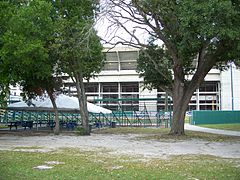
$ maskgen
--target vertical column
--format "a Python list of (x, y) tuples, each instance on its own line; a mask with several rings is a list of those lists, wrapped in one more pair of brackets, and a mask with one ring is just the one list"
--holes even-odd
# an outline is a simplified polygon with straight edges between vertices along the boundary
[(219, 108), (218, 109), (218, 110), (222, 110), (221, 103), (221, 86), (220, 82), (217, 82), (217, 101), (218, 99), (217, 103)]
[(231, 105), (233, 111), (234, 109), (234, 98), (233, 83), (233, 65), (231, 64), (233, 64), (231, 61), (230, 66), (230, 76), (231, 90)]
[[(101, 82), (99, 82), (98, 85), (98, 99), (102, 99), (101, 94)], [(102, 102), (97, 102), (98, 104), (102, 104)]]
[(196, 91), (196, 110), (200, 110), (200, 102), (199, 101), (200, 97), (199, 92), (199, 87)]
[[(123, 97), (121, 97), (121, 85), (120, 82), (118, 82), (118, 99)], [(117, 102), (118, 103), (118, 106), (121, 105), (121, 110), (123, 107), (122, 107), (122, 101), (119, 101)], [(120, 108), (118, 107), (118, 108)]]

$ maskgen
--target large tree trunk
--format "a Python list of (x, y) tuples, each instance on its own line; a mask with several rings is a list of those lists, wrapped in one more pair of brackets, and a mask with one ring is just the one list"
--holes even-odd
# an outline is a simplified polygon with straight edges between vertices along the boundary
[(174, 82), (172, 88), (173, 108), (173, 117), (172, 121), (170, 134), (175, 135), (185, 135), (184, 128), (185, 114), (188, 107), (188, 105), (191, 99), (191, 97), (195, 89), (195, 86), (191, 87), (186, 85), (184, 78), (184, 74), (182, 66), (179, 63), (179, 61), (175, 61), (175, 65), (173, 69), (174, 73)]
[(175, 78), (173, 89), (173, 96), (172, 94), (173, 102), (173, 119), (172, 121), (170, 134), (176, 135), (180, 135), (184, 134), (184, 126), (185, 110), (184, 112), (185, 107), (183, 107), (183, 101), (182, 101), (184, 93), (184, 86), (179, 79), (178, 82)]
[(87, 106), (87, 101), (85, 93), (84, 85), (83, 81), (83, 77), (81, 73), (79, 73), (75, 75), (76, 83), (77, 93), (79, 102), (80, 110), (81, 119), (83, 128), (84, 128), (84, 130), (83, 134), (86, 135), (90, 135), (90, 131), (89, 122)]
[(201, 63), (204, 61), (199, 61), (201, 62), (198, 67), (196, 72), (191, 80), (187, 84), (184, 79), (184, 75), (183, 71), (182, 66), (178, 64), (180, 62), (176, 61), (176, 63), (173, 69), (174, 73), (174, 81), (172, 89), (173, 89), (172, 93), (173, 103), (173, 120), (172, 122), (170, 134), (177, 135), (184, 135), (184, 126), (185, 114), (192, 96), (197, 87), (199, 87), (200, 83), (203, 82), (204, 78), (208, 72), (209, 72), (213, 65), (213, 62), (206, 64), (208, 63)]
[(184, 83), (178, 82), (176, 82), (174, 87), (173, 88), (173, 119), (172, 121), (170, 134), (175, 135), (183, 135), (185, 134), (184, 129), (184, 124), (185, 114), (188, 106), (188, 102), (190, 101), (192, 94), (186, 94), (185, 88), (184, 87)]
[(53, 92), (48, 91), (48, 94), (52, 103), (55, 115), (55, 124), (54, 133), (55, 135), (59, 135), (60, 132), (59, 119), (58, 111), (56, 103), (55, 98), (53, 95)]

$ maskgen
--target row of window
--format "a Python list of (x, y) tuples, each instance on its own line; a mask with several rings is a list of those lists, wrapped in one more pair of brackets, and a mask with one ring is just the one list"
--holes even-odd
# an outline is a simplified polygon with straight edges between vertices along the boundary
[[(89, 100), (104, 99), (104, 101), (99, 101), (100, 104), (113, 110), (119, 109), (120, 104), (122, 109), (134, 110), (138, 111), (141, 105), (143, 105), (142, 101), (138, 101), (139, 95), (139, 82), (132, 82), (128, 83), (124, 82), (122, 83), (89, 83), (85, 85), (86, 90), (86, 94)], [(193, 96), (189, 105), (189, 110), (196, 110), (198, 102), (200, 109), (205, 110), (214, 110), (219, 109), (219, 93), (218, 82), (204, 82), (199, 89), (198, 94), (196, 92)], [(157, 110), (172, 109), (173, 102), (171, 97), (165, 98), (166, 94), (159, 89), (157, 97), (158, 98), (157, 102), (152, 102), (157, 106)], [(118, 101), (119, 97), (123, 101)]]
[[(213, 81), (206, 82), (203, 82), (201, 86), (199, 88), (199, 92), (201, 93), (205, 92), (209, 93), (204, 95), (208, 96), (210, 96), (214, 95), (208, 92), (217, 92), (219, 91), (218, 84), (217, 82)], [(135, 82), (130, 82), (128, 83), (120, 83), (120, 91), (123, 92), (139, 92), (139, 83)], [(101, 83), (101, 92), (118, 92), (118, 87), (119, 89), (118, 83)], [(95, 93), (99, 92), (99, 83), (89, 83), (85, 85), (86, 91), (90, 93), (95, 92)], [(158, 92), (164, 92), (160, 89), (158, 89)]]
[[(119, 84), (117, 83), (101, 83), (100, 87), (98, 83), (90, 83), (85, 85), (86, 90), (85, 88), (86, 93), (100, 93), (98, 92), (104, 93), (112, 93), (109, 95), (114, 95), (115, 92), (117, 94), (118, 92), (125, 93), (139, 93), (139, 85), (140, 84), (131, 82), (129, 83), (120, 83), (120, 91), (119, 88)], [(218, 83), (216, 82), (204, 82), (200, 87), (198, 93), (200, 102), (201, 101), (212, 101), (217, 99), (216, 94), (217, 91), (218, 93)], [(159, 103), (160, 103), (164, 100), (165, 102), (165, 92), (163, 92), (160, 90), (158, 90), (159, 94), (158, 95)], [(191, 101), (192, 103), (196, 102), (197, 98), (196, 93), (192, 96)], [(169, 101), (172, 99), (169, 97), (170, 100)], [(99, 91), (99, 87), (100, 89), (100, 91)], [(107, 97), (108, 94), (106, 94)]]
[[(121, 92), (139, 92), (139, 84), (137, 83), (120, 83)], [(112, 92), (110, 93), (118, 92), (119, 87), (118, 84), (119, 83), (102, 83), (100, 87), (101, 88), (101, 92)], [(99, 84), (97, 83), (88, 83), (90, 84), (86, 84), (85, 89), (86, 87), (86, 92), (91, 93), (96, 92), (94, 93), (98, 93), (99, 91)]]
[(116, 71), (125, 70), (136, 70), (137, 66), (138, 51), (130, 51), (126, 52), (124, 51), (120, 52), (116, 51), (118, 52), (107, 52), (106, 55), (106, 59), (105, 64), (103, 70), (112, 70)]

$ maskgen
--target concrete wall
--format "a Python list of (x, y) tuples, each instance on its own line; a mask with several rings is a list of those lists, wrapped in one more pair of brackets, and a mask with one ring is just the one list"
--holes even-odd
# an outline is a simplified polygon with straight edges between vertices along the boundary
[[(233, 65), (232, 68), (232, 79), (231, 76), (231, 68), (230, 68), (226, 71), (221, 72), (220, 76), (221, 78), (221, 104), (222, 110), (240, 110), (240, 70), (235, 67), (237, 66)], [(233, 88), (233, 99), (232, 96), (232, 91), (231, 87), (234, 87)], [(232, 83), (232, 86), (231, 85)]]

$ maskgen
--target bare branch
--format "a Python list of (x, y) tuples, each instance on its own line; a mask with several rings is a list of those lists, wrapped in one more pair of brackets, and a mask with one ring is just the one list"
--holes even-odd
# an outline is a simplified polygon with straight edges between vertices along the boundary
[(173, 89), (169, 88), (169, 86), (160, 86), (161, 89), (171, 96), (172, 96), (172, 90)]

